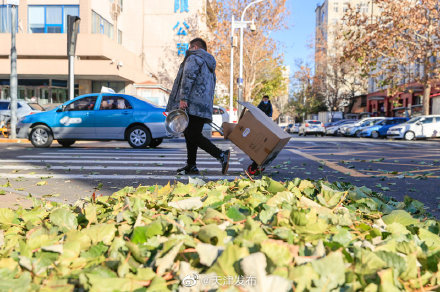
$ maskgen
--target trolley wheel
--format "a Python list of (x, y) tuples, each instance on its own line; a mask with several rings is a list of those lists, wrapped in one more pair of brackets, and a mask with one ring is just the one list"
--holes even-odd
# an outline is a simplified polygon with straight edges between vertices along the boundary
[(248, 166), (247, 170), (250, 175), (253, 175), (257, 174), (258, 170), (258, 168), (253, 168), (253, 165), (252, 164)]

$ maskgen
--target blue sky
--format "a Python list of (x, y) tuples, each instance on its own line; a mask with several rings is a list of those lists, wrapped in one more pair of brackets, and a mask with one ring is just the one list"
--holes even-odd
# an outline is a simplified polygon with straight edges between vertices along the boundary
[(292, 74), (296, 68), (294, 60), (301, 59), (309, 63), (313, 63), (313, 50), (307, 48), (307, 44), (313, 39), (315, 26), (315, 9), (317, 4), (321, 4), (324, 0), (287, 0), (287, 6), (291, 13), (288, 20), (289, 29), (273, 33), (272, 37), (280, 43), (280, 49), (284, 54), (284, 65), (290, 65)]

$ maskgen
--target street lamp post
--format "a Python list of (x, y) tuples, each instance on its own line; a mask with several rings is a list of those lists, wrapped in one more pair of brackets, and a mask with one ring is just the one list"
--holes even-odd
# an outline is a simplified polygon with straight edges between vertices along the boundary
[[(244, 21), (244, 17), (246, 10), (252, 5), (263, 1), (265, 0), (258, 0), (252, 2), (246, 6), (242, 13), (240, 21), (235, 21), (234, 16), (232, 16), (231, 31), (231, 54), (230, 61), (231, 59), (230, 78), (230, 122), (232, 122), (233, 104), (233, 69), (234, 61), (233, 56), (235, 43), (234, 45), (234, 32), (236, 28), (240, 29), (240, 60), (239, 67), (238, 90), (239, 88), (238, 95), (238, 101), (242, 101), (243, 87), (243, 40), (244, 28), (246, 28), (248, 24), (251, 24), (251, 30), (253, 31), (255, 30), (255, 26), (253, 21)], [(242, 105), (238, 104), (238, 113), (241, 112), (241, 106)]]
[(232, 123), (233, 121), (233, 114), (234, 110), (233, 105), (233, 80), (234, 60), (234, 45), (235, 47), (234, 40), (234, 28), (235, 30), (234, 23), (235, 23), (234, 16), (232, 16), (231, 31), (231, 38), (230, 67), (230, 81), (229, 108), (229, 122)]
[(11, 6), (11, 25), (10, 23), (11, 31), (11, 63), (10, 84), (10, 88), (11, 102), (10, 106), (11, 114), (11, 130), (9, 134), (12, 139), (16, 139), (17, 114), (18, 85), (17, 66), (16, 36), (17, 24), (17, 7), (19, 4), (19, 0), (10, 0), (5, 3)]
[[(238, 98), (239, 102), (243, 101), (243, 46), (244, 28), (246, 27), (246, 24), (251, 23), (253, 26), (253, 21), (251, 22), (247, 21), (247, 22), (244, 21), (244, 17), (246, 12), (249, 7), (257, 3), (264, 1), (265, 0), (258, 0), (252, 2), (246, 6), (242, 13), (240, 22), (245, 25), (245, 26), (241, 25), (240, 30), (240, 55), (239, 72), (238, 87), (239, 85)], [(241, 112), (241, 107), (240, 103), (238, 107)], [(255, 27), (251, 27), (251, 30), (255, 30)]]
[(79, 28), (80, 20), (78, 16), (67, 15), (67, 54), (69, 59), (68, 66), (68, 76), (69, 98), (71, 101), (74, 97), (74, 60), (76, 48), (77, 36)]

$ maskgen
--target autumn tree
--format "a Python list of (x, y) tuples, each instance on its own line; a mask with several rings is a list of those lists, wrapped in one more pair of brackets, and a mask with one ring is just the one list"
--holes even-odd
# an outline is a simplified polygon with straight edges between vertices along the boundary
[[(253, 5), (246, 11), (245, 20), (254, 20), (257, 27), (255, 32), (246, 29), (244, 34), (243, 73), (243, 97), (244, 101), (251, 101), (254, 99), (259, 99), (263, 93), (270, 93), (270, 95), (276, 95), (282, 87), (282, 82), (280, 78), (279, 69), (282, 65), (282, 55), (277, 53), (277, 44), (275, 40), (270, 37), (270, 33), (286, 27), (286, 17), (288, 12), (285, 4), (287, 0), (268, 0)], [(207, 13), (208, 12), (207, 22), (213, 33), (210, 42), (210, 46), (214, 48), (212, 52), (216, 58), (217, 62), (217, 74), (218, 82), (229, 87), (230, 77), (231, 20), (233, 15), (236, 20), (240, 20), (242, 12), (250, 1), (216, 0), (208, 1)], [(234, 51), (234, 84), (236, 90), (238, 86), (236, 82), (239, 72), (239, 46)], [(235, 33), (238, 37), (239, 30), (236, 29)]]
[(289, 105), (295, 108), (295, 110), (298, 114), (304, 120), (307, 114), (313, 113), (317, 113), (326, 109), (324, 98), (322, 95), (318, 86), (318, 82), (313, 74), (311, 66), (301, 61), (297, 63), (298, 70), (293, 73), (292, 87), (295, 89), (292, 92), (292, 98), (293, 102)]
[(440, 6), (438, 0), (373, 0), (374, 12), (368, 15), (361, 13), (358, 9), (350, 8), (344, 18), (349, 27), (343, 36), (347, 42), (344, 52), (345, 57), (358, 63), (364, 74), (368, 74), (378, 82), (379, 86), (387, 88), (390, 94), (402, 89), (402, 85), (415, 82), (421, 84), (424, 90), (423, 99), (423, 114), (429, 114), (430, 97), (433, 84), (439, 77), (439, 68), (437, 64), (436, 57), (440, 48)]
[(317, 28), (314, 47), (315, 51), (315, 86), (322, 96), (324, 97), (325, 103), (330, 111), (341, 109), (346, 105), (354, 102), (355, 97), (366, 92), (367, 84), (367, 77), (363, 76), (361, 71), (356, 64), (356, 63), (349, 59), (343, 58), (343, 49), (345, 40), (342, 37), (344, 23), (335, 23), (328, 26)]

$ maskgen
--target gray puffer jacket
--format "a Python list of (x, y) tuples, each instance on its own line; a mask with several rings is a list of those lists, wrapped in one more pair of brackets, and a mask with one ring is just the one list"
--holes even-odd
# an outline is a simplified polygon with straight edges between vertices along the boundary
[(188, 54), (180, 66), (178, 73), (173, 85), (172, 91), (169, 97), (167, 108), (168, 112), (179, 108), (180, 102), (182, 99), (188, 103), (187, 114), (204, 118), (212, 122), (213, 106), (214, 92), (216, 81), (215, 71), (216, 63), (215, 58), (203, 49), (199, 49), (194, 51), (188, 51)]

